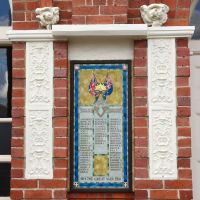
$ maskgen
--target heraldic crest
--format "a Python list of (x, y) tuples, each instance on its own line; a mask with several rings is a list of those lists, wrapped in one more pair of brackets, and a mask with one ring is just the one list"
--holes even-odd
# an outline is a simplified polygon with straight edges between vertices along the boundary
[(108, 74), (108, 72), (104, 80), (97, 80), (96, 75), (93, 73), (92, 77), (90, 81), (88, 90), (91, 95), (95, 97), (94, 108), (94, 109), (101, 118), (108, 109), (108, 105), (106, 102), (106, 98), (112, 94), (113, 90), (113, 86), (111, 78)]

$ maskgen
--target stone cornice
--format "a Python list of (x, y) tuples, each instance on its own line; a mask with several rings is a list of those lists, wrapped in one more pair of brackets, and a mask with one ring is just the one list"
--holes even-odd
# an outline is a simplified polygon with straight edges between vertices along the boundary
[(14, 41), (52, 41), (54, 38), (51, 30), (11, 30), (7, 32), (7, 37), (8, 35), (9, 40)]
[(145, 36), (147, 33), (147, 25), (145, 24), (107, 24), (105, 25), (58, 25), (54, 25), (52, 28), (53, 35), (57, 37), (58, 36), (65, 36), (69, 37), (76, 36), (124, 36), (141, 37), (145, 37)]
[(194, 26), (167, 26), (163, 27), (149, 27), (148, 30), (147, 34), (147, 38), (181, 38), (186, 37), (184, 38), (189, 38), (193, 35), (195, 28)]
[(79, 37), (90, 36), (99, 37), (103, 36), (112, 37), (118, 36), (119, 37), (127, 37), (135, 39), (158, 38), (187, 38), (191, 37), (194, 31), (195, 27), (193, 26), (176, 26), (154, 27), (149, 27), (145, 24), (118, 24), (120, 25), (114, 24), (110, 25), (53, 25), (52, 30), (9, 30), (7, 33), (8, 39), (11, 41), (40, 41), (63, 40), (68, 40), (73, 37)]

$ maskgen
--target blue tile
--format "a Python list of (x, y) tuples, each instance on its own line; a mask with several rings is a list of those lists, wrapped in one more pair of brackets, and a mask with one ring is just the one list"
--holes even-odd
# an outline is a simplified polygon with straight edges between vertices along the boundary
[[(128, 98), (127, 100), (128, 94), (128, 80), (127, 76), (128, 74), (127, 70), (123, 70), (123, 65), (121, 64), (92, 64), (94, 65), (88, 64), (81, 64), (83, 65), (79, 65), (79, 70), (76, 70), (74, 74), (74, 127), (74, 177), (74, 182), (79, 182), (79, 188), (124, 188), (124, 182), (128, 182), (128, 147), (128, 138), (127, 134), (128, 128), (128, 116), (127, 112), (128, 106)], [(81, 70), (101, 70), (99, 69), (110, 70), (121, 70), (123, 79), (122, 83), (123, 97), (123, 104), (122, 102), (123, 110), (123, 141), (123, 160), (124, 164), (123, 167), (124, 171), (123, 174), (124, 178), (123, 182), (109, 183), (110, 182), (100, 183), (97, 182), (95, 183), (80, 182), (79, 179), (78, 168), (79, 170), (79, 135), (78, 131), (79, 123), (78, 125), (79, 113), (79, 74)]]

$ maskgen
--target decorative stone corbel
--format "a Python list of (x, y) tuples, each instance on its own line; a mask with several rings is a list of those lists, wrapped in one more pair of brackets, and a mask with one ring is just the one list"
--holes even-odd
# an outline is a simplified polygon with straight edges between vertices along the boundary
[(169, 10), (169, 7), (167, 5), (163, 4), (152, 4), (148, 6), (146, 5), (141, 6), (140, 9), (141, 15), (144, 22), (146, 24), (149, 26), (161, 26), (166, 22), (168, 18), (167, 14)]
[(45, 29), (51, 30), (52, 26), (52, 25), (56, 24), (59, 20), (59, 8), (57, 7), (44, 7), (42, 8), (37, 8), (35, 11), (37, 15), (36, 17), (39, 21), (42, 27), (43, 26), (47, 28)]

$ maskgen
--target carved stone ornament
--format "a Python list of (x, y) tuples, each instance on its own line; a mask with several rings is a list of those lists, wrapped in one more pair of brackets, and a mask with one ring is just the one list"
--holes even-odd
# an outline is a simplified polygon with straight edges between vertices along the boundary
[(25, 150), (26, 158), (26, 164), (25, 177), (28, 179), (51, 179), (53, 176), (53, 163), (52, 159), (53, 151), (53, 138), (52, 119), (53, 97), (53, 42), (41, 42), (27, 42), (26, 45), (26, 130), (25, 136), (26, 134), (25, 142), (26, 146)]
[(149, 160), (150, 164), (149, 166), (151, 179), (159, 179), (163, 180), (170, 179), (177, 179), (177, 160), (176, 155), (177, 149), (176, 126), (176, 63), (175, 38), (163, 39), (157, 38), (159, 39), (148, 39), (148, 92), (149, 114)]
[(29, 79), (29, 81), (27, 85), (28, 90), (27, 99), (29, 104), (38, 104), (38, 103), (43, 105), (46, 104), (51, 103), (50, 98), (51, 90), (50, 86), (51, 84), (50, 82), (51, 70), (49, 66), (50, 64), (50, 53), (51, 43), (47, 42), (34, 42), (29, 44), (29, 48), (30, 52), (29, 57), (29, 72), (31, 75)]
[(171, 59), (173, 56), (173, 41), (172, 43), (170, 39), (155, 39), (157, 40), (152, 40), (148, 43), (151, 44), (152, 49), (151, 54), (151, 60), (152, 64), (151, 69), (151, 99), (148, 100), (150, 100), (152, 105), (162, 104), (169, 105), (173, 104), (175, 98), (173, 94), (174, 94), (174, 88), (173, 88), (175, 84), (174, 81), (174, 73), (175, 75), (173, 59)]
[(173, 109), (167, 109), (169, 110), (161, 109), (154, 109), (150, 111), (151, 116), (150, 123), (151, 136), (150, 143), (151, 141), (150, 148), (150, 176), (151, 178), (160, 179), (169, 179), (176, 178), (177, 169), (176, 162), (177, 164), (176, 155), (176, 144), (175, 123), (175, 118)]
[(39, 21), (41, 25), (42, 26), (46, 27), (49, 31), (50, 29), (51, 31), (52, 25), (56, 24), (59, 20), (59, 8), (57, 7), (44, 7), (42, 8), (37, 8), (35, 11), (37, 15), (36, 17)]
[(141, 15), (144, 22), (146, 24), (149, 26), (161, 26), (166, 22), (168, 18), (167, 14), (169, 10), (169, 7), (167, 5), (163, 4), (152, 4), (148, 6), (146, 5), (141, 6), (140, 9)]
[(28, 126), (27, 128), (28, 130), (27, 136), (29, 141), (27, 141), (28, 144), (26, 148), (27, 148), (26, 161), (26, 177), (30, 179), (35, 179), (39, 178), (48, 179), (52, 178), (52, 137), (51, 128), (52, 124), (51, 119), (51, 112), (47, 110), (29, 110), (27, 113), (28, 120), (27, 118)]

